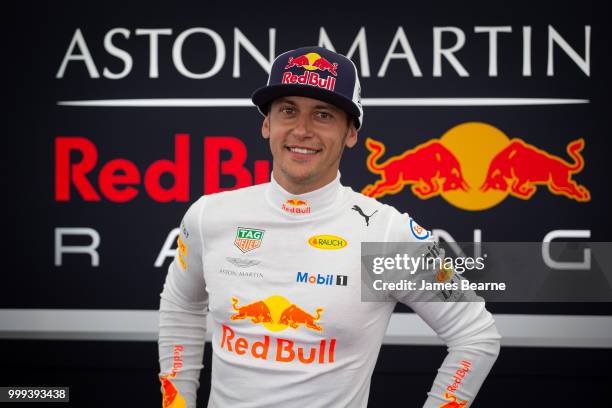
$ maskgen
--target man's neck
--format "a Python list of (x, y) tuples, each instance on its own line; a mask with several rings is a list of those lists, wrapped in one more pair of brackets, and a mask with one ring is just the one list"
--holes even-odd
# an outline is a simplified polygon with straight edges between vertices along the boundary
[(285, 177), (279, 172), (277, 175), (273, 170), (272, 176), (278, 185), (279, 185), (286, 191), (292, 194), (299, 195), (311, 192), (319, 189), (331, 183), (335, 180), (337, 176), (337, 172), (329, 176), (322, 178), (310, 183), (299, 183), (291, 181)]

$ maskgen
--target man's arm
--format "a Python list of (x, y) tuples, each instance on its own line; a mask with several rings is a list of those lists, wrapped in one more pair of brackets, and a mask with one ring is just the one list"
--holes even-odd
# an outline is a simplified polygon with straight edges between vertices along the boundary
[[(439, 369), (424, 406), (426, 408), (455, 407), (470, 407), (499, 354), (501, 337), (497, 330), (493, 317), (485, 308), (484, 300), (471, 291), (453, 291), (452, 296), (437, 296), (428, 291), (413, 293), (394, 293), (395, 299), (407, 305), (425, 321), (438, 335), (448, 348), (448, 354)], [(430, 236), (426, 239), (427, 231), (419, 229), (413, 230), (414, 222), (410, 223), (410, 218), (405, 214), (397, 215), (393, 225), (400, 226), (399, 230), (389, 232), (389, 240), (420, 242), (423, 248), (430, 247), (437, 241)], [(434, 271), (420, 271), (414, 276), (434, 281)], [(453, 280), (462, 279), (458, 275)], [(428, 249), (422, 253), (428, 253)]]
[(164, 408), (195, 407), (200, 373), (202, 367), (208, 302), (208, 297), (205, 287), (202, 259), (203, 243), (201, 219), (204, 205), (204, 196), (189, 208), (181, 222), (176, 255), (169, 268), (163, 290), (160, 296), (159, 321), (159, 337), (158, 342), (161, 388)]
[[(483, 302), (417, 302), (409, 305), (438, 335), (448, 347), (448, 354), (439, 369), (425, 404), (425, 408), (438, 408), (445, 403), (456, 402), (462, 407), (469, 407), (473, 401), (499, 354), (501, 337), (498, 332), (491, 314), (485, 308)], [(466, 405), (460, 405), (466, 400)]]

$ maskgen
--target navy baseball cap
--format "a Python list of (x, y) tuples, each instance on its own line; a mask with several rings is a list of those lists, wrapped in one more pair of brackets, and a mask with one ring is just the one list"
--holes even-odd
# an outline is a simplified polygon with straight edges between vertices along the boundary
[(266, 117), (269, 104), (274, 100), (283, 96), (303, 96), (321, 100), (337, 106), (353, 117), (357, 130), (361, 127), (363, 120), (363, 112), (360, 95), (361, 89), (356, 67), (351, 60), (342, 55), (321, 47), (301, 47), (300, 48), (283, 53), (274, 60), (266, 86), (258, 89), (252, 94), (252, 100), (262, 114)]

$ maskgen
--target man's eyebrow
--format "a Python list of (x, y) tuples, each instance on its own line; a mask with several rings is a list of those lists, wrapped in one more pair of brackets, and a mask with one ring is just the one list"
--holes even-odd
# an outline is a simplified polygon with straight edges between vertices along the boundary
[(336, 105), (328, 104), (319, 104), (314, 106), (314, 109), (324, 109), (333, 110), (340, 109), (335, 106)]
[(295, 106), (296, 104), (292, 101), (290, 99), (284, 98), (279, 98), (278, 101), (280, 103), (285, 103), (290, 104)]

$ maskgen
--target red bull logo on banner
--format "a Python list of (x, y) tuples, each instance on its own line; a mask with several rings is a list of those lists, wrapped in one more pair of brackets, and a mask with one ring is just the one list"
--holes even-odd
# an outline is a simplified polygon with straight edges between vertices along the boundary
[(572, 178), (573, 174), (580, 172), (584, 166), (584, 161), (580, 153), (585, 143), (583, 139), (578, 139), (569, 143), (566, 148), (568, 154), (575, 162), (569, 163), (519, 139), (511, 139), (511, 144), (495, 156), (489, 167), (485, 181), (480, 188), (483, 192), (491, 189), (510, 192), (514, 197), (525, 199), (531, 198), (535, 192), (537, 184), (546, 185), (551, 193), (564, 196), (577, 201), (590, 201), (590, 193), (585, 187), (577, 184)]
[[(334, 362), (334, 354), (336, 343), (336, 338), (318, 340), (317, 344), (313, 346), (300, 346), (293, 340), (280, 337), (275, 337), (275, 351), (270, 352), (271, 337), (267, 335), (255, 340), (238, 336), (233, 328), (223, 324), (222, 330), (221, 348), (238, 355), (249, 355), (254, 358), (269, 359), (279, 362), (295, 362), (305, 364), (317, 363), (321, 364)], [(255, 301), (239, 307), (239, 298), (231, 297), (234, 314), (230, 316), (230, 320), (235, 321), (244, 320), (257, 325), (261, 325), (269, 331), (275, 333), (290, 329), (296, 330), (304, 329), (323, 334), (323, 328), (318, 322), (324, 309), (318, 307), (313, 313), (309, 313), (306, 309), (292, 303), (282, 296), (274, 295), (262, 300)]]
[[(295, 57), (289, 57), (288, 62), (284, 69), (289, 69), (295, 67), (302, 67), (306, 70), (300, 76), (289, 71), (283, 72), (282, 81), (283, 84), (306, 84), (333, 91), (335, 87), (338, 63), (331, 63), (317, 53), (309, 53)], [(323, 76), (314, 71), (326, 72), (332, 75)]]
[(461, 124), (450, 129), (439, 139), (433, 139), (401, 154), (379, 162), (385, 151), (384, 144), (369, 137), (366, 141), (366, 146), (370, 152), (366, 163), (369, 170), (379, 176), (378, 180), (362, 189), (362, 193), (372, 197), (380, 197), (401, 192), (408, 185), (413, 193), (422, 200), (440, 196), (453, 205), (464, 210), (479, 211), (494, 207), (510, 195), (524, 200), (531, 199), (539, 186), (547, 186), (548, 192), (580, 202), (589, 201), (591, 197), (588, 189), (575, 181), (573, 176), (584, 169), (584, 161), (581, 152), (585, 145), (583, 138), (569, 142), (565, 149), (572, 162), (548, 153), (518, 138), (509, 139), (502, 131), (489, 124), (472, 122)]

